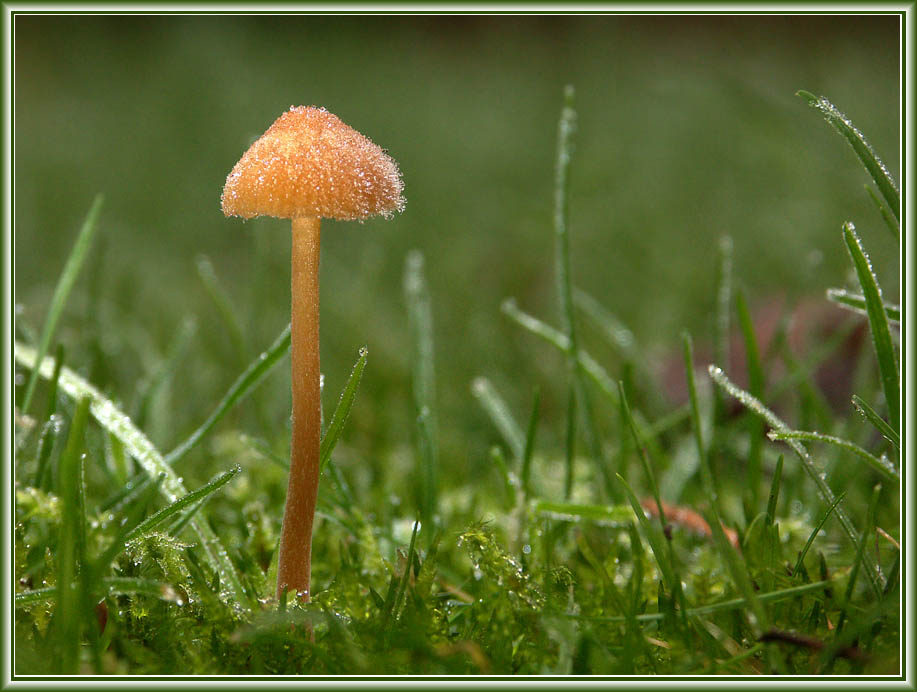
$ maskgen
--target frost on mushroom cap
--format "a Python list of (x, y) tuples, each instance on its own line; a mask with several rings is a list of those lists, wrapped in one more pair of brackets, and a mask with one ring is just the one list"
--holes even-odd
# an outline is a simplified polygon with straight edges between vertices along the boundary
[(282, 218), (313, 217), (360, 220), (379, 214), (390, 216), (404, 207), (402, 178), (396, 163), (379, 147), (323, 108), (298, 106), (291, 108), (277, 119), (240, 159), (228, 176), (222, 194), (223, 215), (248, 218), (265, 215)]

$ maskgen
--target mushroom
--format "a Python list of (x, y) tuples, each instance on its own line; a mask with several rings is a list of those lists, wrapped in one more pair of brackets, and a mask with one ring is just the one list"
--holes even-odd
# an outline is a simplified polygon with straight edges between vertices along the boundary
[(292, 219), (291, 333), (292, 429), (290, 473), (279, 547), (277, 582), (278, 598), (291, 589), (304, 601), (309, 601), (312, 531), (318, 490), (321, 419), (319, 340), (319, 287), (320, 219), (362, 220), (378, 214), (388, 217), (404, 208), (403, 183), (397, 165), (382, 149), (323, 108), (290, 106), (246, 152), (228, 175), (221, 197), (223, 215), (247, 218), (263, 215)]

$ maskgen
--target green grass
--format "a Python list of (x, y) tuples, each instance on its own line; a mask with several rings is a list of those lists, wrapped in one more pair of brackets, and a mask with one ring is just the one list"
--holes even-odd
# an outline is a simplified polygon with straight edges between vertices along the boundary
[[(195, 342), (194, 321), (177, 314), (170, 344), (131, 389), (118, 389), (119, 375), (98, 376), (54, 326), (88, 252), (87, 229), (105, 221), (96, 204), (65, 265), (40, 338), (23, 318), (14, 349), (22, 407), (15, 416), (15, 614), (13, 647), (15, 674), (324, 675), (401, 674), (472, 675), (894, 675), (899, 672), (900, 456), (898, 347), (878, 277), (849, 221), (837, 239), (852, 258), (857, 287), (832, 294), (872, 335), (850, 358), (854, 395), (839, 409), (813, 407), (819, 392), (815, 374), (841, 347), (811, 326), (813, 355), (800, 364), (761, 344), (742, 263), (728, 237), (709, 249), (709, 305), (715, 306), (714, 363), (694, 350), (703, 335), (683, 332), (679, 379), (687, 393), (683, 404), (668, 400), (655, 356), (613, 310), (578, 285), (573, 252), (577, 160), (593, 143), (573, 132), (578, 116), (571, 89), (565, 90), (555, 149), (554, 217), (556, 317), (539, 318), (526, 297), (493, 296), (490, 318), (513, 330), (527, 357), (508, 370), (486, 361), (461, 395), (486, 427), (490, 451), (474, 473), (447, 440), (462, 436), (466, 419), (442, 407), (441, 352), (435, 324), (450, 321), (422, 251), (406, 253), (402, 281), (404, 311), (397, 325), (366, 324), (405, 332), (410, 372), (362, 348), (349, 376), (325, 380), (326, 415), (311, 604), (274, 599), (274, 574), (289, 443), (285, 364), (290, 331), (259, 344), (247, 330), (213, 260), (198, 258), (197, 271), (218, 315), (212, 325), (224, 343), (207, 352)], [(377, 397), (362, 395), (369, 377), (400, 390), (414, 426), (404, 434)], [(224, 396), (207, 397), (189, 385), (215, 375), (229, 385)], [(842, 131), (862, 157), (873, 150), (845, 117)], [(893, 180), (876, 177), (880, 193), (894, 213)], [(733, 343), (742, 347), (746, 386), (732, 355)], [(190, 420), (169, 409), (175, 399), (197, 413)], [(836, 108), (819, 98), (816, 105), (833, 118)], [(871, 176), (887, 169), (863, 161)], [(860, 224), (886, 224), (878, 213)]]

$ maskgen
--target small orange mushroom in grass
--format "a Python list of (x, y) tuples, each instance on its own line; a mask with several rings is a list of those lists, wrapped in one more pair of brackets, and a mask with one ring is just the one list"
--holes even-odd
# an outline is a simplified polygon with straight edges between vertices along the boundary
[(223, 215), (247, 218), (263, 215), (292, 219), (291, 334), (292, 404), (292, 429), (290, 473), (279, 547), (277, 585), (277, 597), (292, 589), (304, 601), (310, 600), (310, 582), (312, 531), (318, 490), (321, 425), (319, 338), (319, 287), (320, 219), (363, 220), (375, 215), (390, 216), (404, 207), (403, 184), (397, 165), (382, 149), (323, 108), (291, 107), (251, 146), (228, 175), (222, 194)]

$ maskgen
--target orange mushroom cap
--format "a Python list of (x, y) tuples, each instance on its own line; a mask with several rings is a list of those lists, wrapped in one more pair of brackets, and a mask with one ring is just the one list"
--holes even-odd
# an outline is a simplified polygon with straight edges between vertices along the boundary
[(403, 182), (396, 163), (381, 148), (322, 107), (292, 107), (281, 115), (241, 158), (228, 176), (222, 194), (223, 215), (247, 218), (264, 215), (282, 218), (315, 217), (349, 220), (362, 220), (375, 215), (390, 216), (404, 207)]

